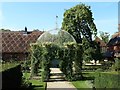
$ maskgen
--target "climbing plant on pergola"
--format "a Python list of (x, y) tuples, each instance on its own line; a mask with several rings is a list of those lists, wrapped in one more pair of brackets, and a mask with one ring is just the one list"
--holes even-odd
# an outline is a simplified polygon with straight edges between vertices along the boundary
[(42, 35), (38, 39), (37, 43), (35, 43), (31, 44), (31, 78), (39, 73), (41, 74), (42, 81), (45, 81), (49, 79), (50, 75), (50, 67), (52, 60), (56, 59), (60, 61), (59, 64), (60, 69), (63, 73), (65, 75), (65, 79), (70, 81), (82, 78), (81, 67), (83, 66), (81, 65), (82, 59), (82, 55), (83, 51), (82, 49), (82, 45), (76, 43), (76, 42), (72, 36), (67, 32), (62, 30), (55, 30), (54, 32), (52, 31), (46, 32)]

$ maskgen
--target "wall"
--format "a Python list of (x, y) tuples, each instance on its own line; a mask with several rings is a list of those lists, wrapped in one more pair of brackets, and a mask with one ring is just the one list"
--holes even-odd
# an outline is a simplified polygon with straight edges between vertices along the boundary
[(26, 53), (2, 53), (2, 60), (6, 61), (15, 60), (26, 60), (27, 56), (28, 58), (28, 53), (24, 54)]

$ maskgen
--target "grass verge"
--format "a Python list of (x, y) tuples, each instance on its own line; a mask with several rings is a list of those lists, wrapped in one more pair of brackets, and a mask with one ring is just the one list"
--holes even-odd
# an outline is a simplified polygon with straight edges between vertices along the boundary
[(92, 90), (92, 84), (90, 80), (83, 80), (79, 81), (73, 81), (72, 83), (77, 89), (78, 90), (83, 90), (81, 89), (85, 90), (84, 89)]
[(47, 86), (46, 82), (42, 82), (39, 80), (33, 79), (29, 79), (30, 75), (30, 73), (23, 73), (23, 76), (26, 77), (24, 78), (28, 80), (28, 82), (32, 83), (31, 89), (32, 88), (31, 90), (45, 90), (46, 88), (46, 84)]

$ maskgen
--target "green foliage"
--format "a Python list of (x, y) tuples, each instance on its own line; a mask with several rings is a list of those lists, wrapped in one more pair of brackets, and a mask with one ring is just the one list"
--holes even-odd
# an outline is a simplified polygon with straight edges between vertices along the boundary
[(72, 83), (77, 89), (78, 90), (83, 90), (81, 89), (85, 90), (83, 89), (88, 90), (92, 90), (92, 85), (90, 81), (84, 81), (86, 80), (82, 81), (73, 81)]
[(81, 43), (83, 43), (83, 47), (82, 47), (84, 52), (83, 55), (83, 60), (88, 61), (93, 60), (97, 61), (98, 60), (102, 60), (102, 56), (99, 44), (98, 44), (94, 41), (91, 42), (93, 43), (88, 42), (85, 38), (83, 38), (83, 42)]
[(83, 43), (82, 47), (84, 52), (83, 55), (83, 60), (88, 61), (92, 60), (92, 54), (93, 50), (91, 46), (90, 47), (90, 43), (85, 39), (87, 38), (83, 38), (82, 42), (83, 40), (82, 45)]
[(82, 69), (85, 71), (95, 71), (100, 69), (104, 70), (102, 69), (103, 67), (103, 65), (82, 65)]
[(118, 88), (120, 88), (120, 74), (117, 72), (106, 72), (102, 73), (98, 73), (95, 78), (95, 87), (99, 89), (100, 88), (114, 88), (116, 90)]
[(61, 61), (60, 63), (60, 67), (61, 71), (65, 74), (67, 80), (71, 81), (72, 80), (76, 80), (81, 78), (81, 70), (82, 66), (81, 68), (82, 63), (81, 65), (82, 61), (82, 58), (80, 58), (82, 55), (82, 50), (81, 45), (80, 45), (73, 43), (66, 43), (64, 47), (62, 47), (59, 51), (59, 57)]
[(32, 90), (45, 90), (46, 88), (46, 82), (41, 82), (40, 80), (30, 79), (29, 80), (30, 74), (31, 73), (23, 73), (22, 83), (21, 86), (21, 90), (24, 89), (29, 90), (27, 89)]
[(96, 35), (97, 31), (96, 27), (93, 21), (94, 19), (92, 17), (92, 13), (90, 9), (90, 6), (86, 6), (85, 4), (79, 4), (65, 11), (62, 25), (62, 29), (68, 31), (75, 39), (77, 43), (82, 43), (82, 36), (84, 36), (90, 43), (92, 40), (92, 35)]
[(106, 43), (108, 43), (110, 35), (110, 34), (106, 32), (100, 31), (100, 36), (102, 40)]
[(112, 69), (116, 71), (120, 71), (120, 58), (115, 58), (115, 63), (113, 64)]
[(103, 55), (102, 57), (101, 49), (100, 45), (94, 41), (93, 42), (92, 55), (92, 57), (95, 61), (100, 60), (101, 62)]
[(38, 72), (38, 68), (41, 66), (40, 63), (41, 62), (43, 58), (43, 54), (45, 53), (43, 47), (42, 49), (41, 45), (33, 44), (31, 46), (31, 77), (37, 74)]
[(30, 88), (31, 86), (31, 82), (30, 84), (29, 80), (24, 77), (22, 77), (21, 88)]
[(31, 62), (30, 60), (26, 60), (22, 62), (21, 63), (22, 72), (30, 72), (30, 68)]
[[(41, 45), (36, 44), (32, 44), (31, 47), (31, 52), (32, 50), (31, 55), (32, 56), (31, 59), (32, 59), (31, 64), (31, 76), (33, 76), (33, 75), (38, 73), (38, 69), (41, 69), (42, 81), (45, 81), (49, 79), (50, 73), (50, 69), (51, 61), (55, 59), (60, 60), (60, 65), (59, 63), (60, 69), (63, 73), (64, 73), (67, 80), (80, 79), (81, 75), (82, 62), (82, 58), (80, 58), (80, 56), (82, 57), (82, 46), (75, 43), (67, 43), (63, 45), (65, 46), (59, 46), (53, 43), (45, 43), (43, 44), (39, 44)], [(73, 61), (75, 64), (75, 69), (73, 72)]]
[(4, 32), (7, 31), (12, 31), (8, 29), (0, 29), (0, 31)]
[(83, 50), (82, 45), (78, 44), (76, 44), (75, 47), (74, 52), (76, 53), (72, 54), (75, 56), (73, 56), (75, 67), (74, 65), (75, 69), (74, 78), (76, 80), (78, 80), (82, 78), (82, 69), (83, 55)]
[(105, 61), (107, 62), (103, 61), (105, 62), (101, 62), (102, 65), (101, 69), (105, 71), (111, 70), (110, 69), (113, 63), (110, 61)]
[(97, 47), (98, 45), (93, 42), (92, 37), (92, 36), (96, 36), (97, 32), (96, 26), (95, 25), (93, 21), (94, 19), (92, 17), (92, 13), (90, 7), (91, 6), (87, 6), (84, 4), (79, 4), (65, 11), (62, 25), (62, 29), (69, 32), (75, 39), (77, 43), (82, 43), (83, 45), (83, 49), (84, 53), (83, 58), (85, 61), (89, 61), (95, 59), (95, 60), (99, 60), (101, 59), (101, 55), (102, 55), (100, 52), (99, 47)]
[(13, 68), (19, 65), (19, 63), (13, 62), (14, 63), (6, 62), (4, 64), (0, 64), (0, 72), (3, 71)]
[[(5, 88), (5, 90), (9, 88), (20, 88), (21, 84), (22, 78), (21, 65), (14, 65), (14, 67), (11, 67), (11, 66), (7, 69), (3, 69), (5, 70), (1, 72), (0, 73), (2, 76), (2, 82), (3, 80), (2, 85), (2, 89), (4, 90)], [(10, 64), (12, 65), (14, 64)], [(7, 64), (6, 66), (8, 66)]]

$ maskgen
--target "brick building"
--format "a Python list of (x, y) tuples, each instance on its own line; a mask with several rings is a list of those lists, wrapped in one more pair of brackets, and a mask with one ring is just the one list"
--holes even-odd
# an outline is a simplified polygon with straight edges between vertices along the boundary
[(95, 39), (95, 43), (96, 42), (100, 45), (101, 49), (101, 52), (104, 53), (107, 51), (107, 47), (105, 42), (98, 37), (96, 37)]
[(111, 57), (120, 57), (120, 25), (119, 23), (118, 32), (116, 32), (116, 33), (112, 35), (112, 37), (107, 44), (108, 49), (107, 50), (112, 53), (113, 53), (113, 56)]

